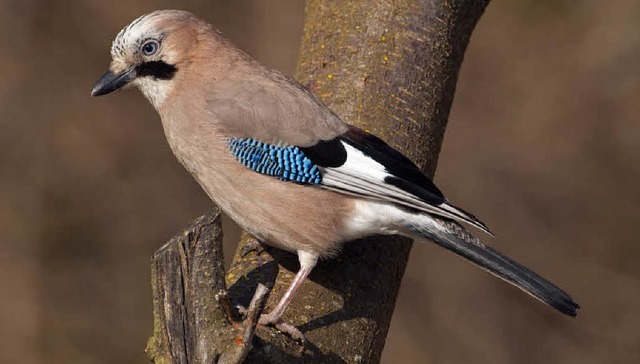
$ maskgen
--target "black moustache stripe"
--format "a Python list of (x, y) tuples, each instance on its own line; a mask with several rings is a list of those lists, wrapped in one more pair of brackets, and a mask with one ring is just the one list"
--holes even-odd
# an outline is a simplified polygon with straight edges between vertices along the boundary
[(144, 77), (148, 76), (152, 77), (156, 79), (165, 80), (169, 80), (173, 78), (177, 70), (177, 68), (173, 65), (168, 64), (163, 61), (150, 61), (139, 64), (136, 68), (136, 76), (140, 77)]

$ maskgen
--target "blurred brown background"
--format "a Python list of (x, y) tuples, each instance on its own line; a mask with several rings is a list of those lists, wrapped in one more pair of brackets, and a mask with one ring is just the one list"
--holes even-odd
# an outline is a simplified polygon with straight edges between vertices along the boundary
[[(640, 363), (640, 251), (639, 196), (640, 170), (640, 2), (632, 0), (592, 1), (527, 0), (516, 2), (494, 0), (475, 31), (464, 63), (436, 179), (450, 199), (481, 217), (498, 236), (490, 243), (567, 289), (584, 306), (578, 319), (566, 318), (435, 246), (415, 245), (402, 288), (382, 361), (389, 363)], [(91, 99), (88, 90), (109, 64), (109, 44), (119, 29), (141, 14), (157, 8), (187, 8), (212, 22), (237, 44), (263, 62), (291, 74), (294, 69), (302, 26), (302, 0), (130, 1), (118, 3), (92, 0), (5, 0), (0, 3), (0, 183), (0, 363), (147, 363), (143, 350), (152, 327), (149, 260), (153, 251), (211, 205), (203, 192), (175, 160), (166, 145), (157, 115), (138, 92), (123, 92), (100, 99)], [(228, 229), (228, 252), (233, 251), (233, 236)]]

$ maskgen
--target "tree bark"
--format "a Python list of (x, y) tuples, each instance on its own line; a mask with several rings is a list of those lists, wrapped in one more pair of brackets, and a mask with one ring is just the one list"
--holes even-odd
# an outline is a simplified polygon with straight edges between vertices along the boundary
[(264, 285), (257, 285), (255, 294), (247, 311), (247, 318), (242, 322), (234, 322), (226, 291), (224, 261), (222, 246), (222, 234), (219, 209), (215, 209), (197, 219), (181, 233), (177, 235), (155, 252), (152, 261), (152, 284), (154, 315), (154, 333), (147, 343), (146, 354), (155, 363), (241, 363), (252, 347), (252, 341), (257, 320), (264, 306), (267, 290)]
[[(463, 56), (473, 29), (489, 1), (458, 0), (348, 1), (307, 0), (305, 11), (305, 25), (301, 52), (296, 77), (317, 95), (344, 120), (381, 137), (416, 162), (428, 176), (433, 176)], [(321, 262), (295, 297), (284, 316), (305, 334), (307, 341), (303, 346), (270, 328), (258, 327), (246, 362), (257, 363), (271, 362), (368, 363), (379, 362), (396, 299), (411, 247), (411, 241), (401, 238), (377, 237), (346, 244), (341, 255), (333, 260)], [(260, 282), (272, 288), (266, 307), (273, 307), (292, 280), (298, 268), (297, 258), (292, 254), (258, 244), (245, 235), (238, 247), (226, 281), (232, 305), (247, 306)], [(208, 329), (215, 330), (215, 336), (202, 331), (202, 337), (187, 338), (185, 348), (204, 346), (196, 342), (214, 337), (230, 345), (234, 336), (220, 309), (207, 306), (212, 316), (202, 316), (213, 323)], [(222, 286), (217, 274), (215, 283), (203, 290), (187, 288), (196, 298), (191, 302), (181, 302), (179, 296), (174, 304), (187, 305), (205, 301), (216, 306), (211, 297)], [(157, 286), (164, 284), (156, 276), (163, 271), (154, 259), (154, 302), (162, 291)], [(162, 312), (155, 311), (155, 337), (159, 336), (158, 325), (162, 326)], [(202, 227), (213, 222), (202, 218), (194, 225)], [(213, 264), (203, 259), (186, 264)], [(165, 352), (170, 349), (163, 343), (156, 352)], [(165, 342), (152, 338), (150, 342)], [(202, 267), (191, 267), (195, 272)]]

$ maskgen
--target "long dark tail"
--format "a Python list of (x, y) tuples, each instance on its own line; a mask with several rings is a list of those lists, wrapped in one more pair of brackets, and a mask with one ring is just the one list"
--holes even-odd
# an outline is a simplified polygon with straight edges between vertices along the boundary
[(484, 245), (468, 231), (454, 221), (424, 216), (430, 220), (426, 225), (415, 221), (408, 222), (404, 225), (413, 233), (414, 238), (428, 238), (443, 247), (461, 256), (498, 277), (510, 283), (543, 302), (553, 307), (564, 314), (575, 317), (580, 306), (565, 292), (561, 289), (529, 269), (491, 248)]

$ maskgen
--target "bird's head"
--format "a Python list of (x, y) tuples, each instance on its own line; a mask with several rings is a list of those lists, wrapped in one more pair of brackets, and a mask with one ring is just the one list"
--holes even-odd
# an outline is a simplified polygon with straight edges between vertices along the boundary
[(181, 68), (187, 65), (191, 49), (196, 44), (199, 30), (206, 24), (188, 12), (175, 10), (161, 10), (139, 17), (120, 31), (113, 42), (111, 49), (112, 61), (108, 71), (97, 81), (91, 92), (92, 96), (104, 95), (129, 85), (137, 86), (157, 109), (174, 87), (175, 79)]

